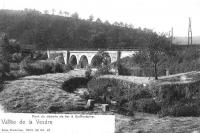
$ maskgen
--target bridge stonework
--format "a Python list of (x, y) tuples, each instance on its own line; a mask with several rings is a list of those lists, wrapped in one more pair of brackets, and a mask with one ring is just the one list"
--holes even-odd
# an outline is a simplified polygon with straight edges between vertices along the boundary
[[(71, 58), (73, 57), (77, 58), (76, 59), (77, 64), (79, 64), (80, 61), (82, 56), (86, 57), (87, 61), (88, 61), (88, 65), (91, 65), (92, 60), (94, 57), (99, 51), (75, 51), (59, 50), (47, 50), (48, 59), (49, 57), (50, 59), (50, 55), (53, 54), (62, 54), (64, 59), (65, 64), (68, 64)], [(131, 51), (127, 51), (129, 50), (125, 51), (121, 50), (121, 51), (114, 50), (112, 51), (103, 51), (108, 53), (111, 59), (111, 63), (116, 62), (118, 59), (123, 58), (129, 56), (129, 57), (132, 56), (138, 52), (138, 51), (135, 50)]]

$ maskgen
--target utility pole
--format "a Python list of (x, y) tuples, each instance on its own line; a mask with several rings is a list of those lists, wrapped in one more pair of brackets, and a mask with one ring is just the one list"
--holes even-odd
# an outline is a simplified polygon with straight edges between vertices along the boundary
[(169, 32), (170, 45), (170, 47), (172, 47), (173, 41), (173, 26)]
[(173, 26), (171, 29), (171, 40), (170, 47), (172, 47), (173, 41)]
[(189, 20), (188, 33), (188, 46), (191, 45), (192, 45), (192, 33), (191, 22), (191, 18), (189, 16)]

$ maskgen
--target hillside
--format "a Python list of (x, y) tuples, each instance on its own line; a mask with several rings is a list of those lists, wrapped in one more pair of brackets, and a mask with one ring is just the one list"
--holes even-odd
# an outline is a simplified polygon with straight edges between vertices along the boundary
[(22, 11), (10, 10), (0, 10), (0, 32), (4, 32), (7, 33), (10, 39), (15, 40), (22, 46), (29, 45), (34, 45), (38, 49), (45, 49), (50, 48), (56, 49), (61, 48), (82, 49), (91, 48), (89, 49), (105, 48), (135, 48), (144, 46), (149, 42), (149, 37), (155, 34), (152, 30), (148, 29), (135, 28), (132, 26), (127, 24), (116, 22), (111, 24), (107, 21), (103, 23), (100, 19), (94, 20), (91, 18), (86, 20), (79, 18), (77, 13), (70, 16), (65, 16), (48, 14), (44, 14), (35, 10), (27, 9)]

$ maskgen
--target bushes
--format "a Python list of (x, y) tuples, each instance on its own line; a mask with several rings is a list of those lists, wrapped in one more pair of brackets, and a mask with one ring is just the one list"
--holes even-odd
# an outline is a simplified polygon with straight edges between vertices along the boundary
[(87, 69), (85, 73), (85, 77), (89, 79), (91, 79), (92, 75), (91, 76), (92, 72), (92, 71), (90, 67), (89, 66), (85, 69)]
[(12, 60), (10, 61), (17, 63), (21, 62), (23, 60), (22, 53), (16, 53), (12, 54)]
[(88, 87), (90, 95), (90, 97), (91, 97), (98, 101), (103, 102), (110, 103), (112, 99), (113, 100), (118, 102), (118, 108), (119, 110), (122, 106), (125, 110), (133, 111), (135, 108), (136, 110), (135, 103), (138, 99), (147, 98), (152, 98), (152, 96), (149, 89), (148, 88), (148, 84), (147, 86), (143, 86), (143, 84), (138, 84), (125, 81), (117, 79), (105, 78), (99, 78), (97, 77), (88, 82)]
[(129, 69), (124, 66), (120, 64), (118, 66), (118, 74), (121, 75), (131, 75), (130, 69)]
[(110, 66), (106, 65), (107, 66), (99, 67), (97, 71), (96, 71), (94, 76), (99, 77), (97, 76), (104, 75), (111, 74), (113, 73), (109, 70), (111, 70)]
[(174, 102), (175, 101), (186, 100), (195, 99), (199, 97), (200, 95), (199, 87), (200, 85), (200, 81), (191, 81), (193, 82), (183, 83), (179, 82), (175, 83), (166, 83), (159, 85), (158, 85), (151, 89), (154, 90), (154, 95), (157, 96), (162, 103), (163, 104), (170, 104)]
[(59, 56), (63, 56), (63, 54), (59, 53), (51, 53), (49, 59), (54, 60), (55, 60), (55, 58)]
[(153, 113), (156, 114), (160, 111), (161, 107), (156, 103), (154, 99), (150, 98), (141, 98), (143, 99), (138, 99), (135, 103), (135, 107), (137, 111), (149, 113)]
[(38, 51), (36, 51), (32, 53), (33, 59), (36, 60), (47, 60), (48, 58), (48, 56), (46, 52)]
[(66, 91), (71, 93), (75, 91), (77, 89), (75, 88), (84, 87), (86, 88), (88, 80), (88, 78), (80, 77), (74, 77), (68, 80), (62, 84), (62, 89)]
[[(168, 80), (165, 82), (161, 80), (161, 84), (159, 80), (155, 84), (153, 83), (145, 85), (141, 84), (124, 81), (119, 79), (111, 78), (97, 77), (88, 82), (88, 86), (90, 97), (94, 98), (97, 101), (110, 104), (112, 100), (118, 103), (117, 109), (119, 110), (123, 109), (131, 111), (137, 111), (157, 114), (158, 112), (162, 116), (200, 116), (200, 89), (199, 91), (200, 82), (198, 76), (193, 74), (193, 81), (185, 82), (180, 82), (181, 76), (174, 78), (169, 78), (173, 81)], [(188, 74), (187, 77), (190, 78), (192, 74)], [(179, 78), (179, 83), (178, 81)]]
[(54, 61), (46, 60), (40, 60), (42, 61), (38, 61), (31, 63), (25, 63), (27, 64), (23, 65), (23, 69), (29, 73), (30, 74), (37, 74), (35, 75), (39, 74), (52, 73), (60, 72), (64, 72), (68, 71), (64, 64), (61, 64)]
[(5, 76), (4, 79), (5, 80), (14, 80), (22, 77), (29, 76), (29, 74), (27, 72), (23, 71), (19, 71), (21, 70), (17, 71), (12, 71)]
[(178, 82), (172, 83), (174, 82), (169, 82), (158, 85), (154, 88), (151, 88), (154, 90), (154, 94), (157, 98), (157, 100), (161, 106), (161, 111), (158, 113), (162, 116), (177, 116), (175, 117), (182, 116), (199, 116), (200, 114), (200, 101), (199, 103), (200, 90), (199, 92), (200, 81), (192, 81), (185, 83)]
[(161, 115), (159, 116), (173, 116), (177, 117), (184, 116), (200, 116), (200, 103), (196, 101), (192, 101), (194, 102), (185, 103), (181, 102), (177, 102), (174, 104), (167, 106), (163, 107), (159, 114)]
[(10, 63), (10, 70), (20, 70), (20, 65), (19, 65), (16, 63)]

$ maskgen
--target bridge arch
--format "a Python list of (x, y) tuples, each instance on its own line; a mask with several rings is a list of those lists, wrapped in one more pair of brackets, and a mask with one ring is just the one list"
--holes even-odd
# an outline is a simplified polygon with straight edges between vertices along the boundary
[(104, 65), (102, 64), (107, 65), (111, 63), (111, 55), (110, 57), (109, 53), (105, 52), (106, 53), (98, 53), (95, 55), (94, 56), (91, 61), (91, 65), (90, 63), (91, 66), (96, 68), (101, 66)]
[(91, 61), (91, 65), (90, 63), (91, 67), (96, 67), (94, 68), (99, 67), (100, 67), (102, 63), (102, 61), (100, 55), (96, 54), (96, 56), (95, 54)]
[(87, 56), (86, 55), (82, 55), (80, 58), (79, 63), (80, 64), (78, 64), (80, 68), (85, 68), (89, 65)]
[(76, 67), (77, 65), (77, 59), (75, 55), (71, 55), (70, 60), (69, 58), (69, 63), (72, 67)]

